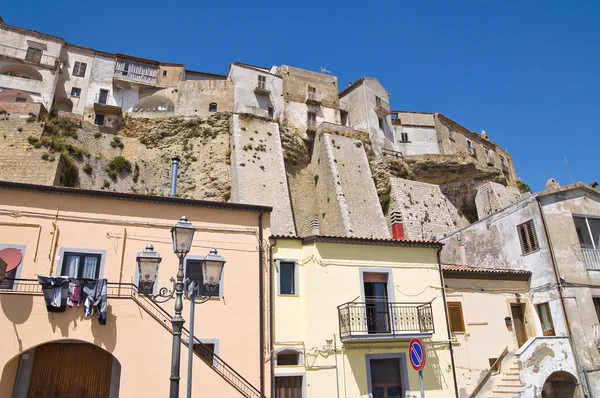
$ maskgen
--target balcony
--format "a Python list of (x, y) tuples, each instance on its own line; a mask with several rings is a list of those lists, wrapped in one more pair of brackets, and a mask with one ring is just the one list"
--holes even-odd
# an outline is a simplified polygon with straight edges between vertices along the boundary
[(468, 146), (467, 149), (467, 153), (471, 156), (476, 157), (476, 153), (474, 148)]
[(416, 336), (424, 337), (431, 336), (434, 332), (434, 324), (431, 303), (395, 303), (384, 301), (372, 301), (368, 302), (353, 302), (342, 304), (338, 308), (341, 342), (383, 341), (408, 340)]
[(586, 248), (582, 248), (582, 250), (584, 261), (588, 270), (600, 270), (600, 249)]
[(11, 46), (0, 44), (0, 56), (19, 60), (24, 61), (28, 63), (42, 65), (53, 68), (55, 68), (57, 63), (57, 58), (52, 56), (41, 53), (42, 54), (28, 52), (28, 50)]
[(267, 86), (266, 82), (265, 81), (261, 81), (257, 83), (254, 89), (254, 91), (256, 94), (263, 95), (270, 95), (270, 90)]
[(383, 100), (379, 98), (376, 98), (375, 111), (379, 117), (384, 118), (388, 116), (391, 113), (389, 104)]
[(41, 93), (43, 90), (45, 85), (44, 81), (6, 75), (0, 75), (0, 87), (8, 89), (12, 89), (25, 91), (35, 93)]
[(123, 98), (119, 97), (110, 96), (110, 95), (97, 94), (95, 98), (94, 105), (94, 110), (101, 113), (106, 114), (122, 114), (122, 106)]
[(155, 65), (134, 61), (117, 59), (113, 76), (113, 79), (131, 83), (136, 83), (149, 86), (156, 86), (157, 82), (156, 76), (158, 67)]
[(311, 119), (307, 120), (307, 131), (310, 132), (316, 132), (318, 126), (316, 120), (309, 120)]
[(309, 91), (308, 90), (306, 97), (306, 104), (319, 106), (321, 104), (322, 100), (322, 94), (317, 92)]

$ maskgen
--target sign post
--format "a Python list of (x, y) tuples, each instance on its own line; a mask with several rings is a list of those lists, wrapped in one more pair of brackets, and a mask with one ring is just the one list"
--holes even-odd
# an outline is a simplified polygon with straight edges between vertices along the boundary
[(422, 371), (424, 367), (425, 363), (425, 350), (423, 345), (419, 338), (414, 338), (410, 341), (409, 348), (409, 356), (410, 362), (414, 370), (419, 372), (421, 398), (425, 398), (424, 391), (424, 385)]

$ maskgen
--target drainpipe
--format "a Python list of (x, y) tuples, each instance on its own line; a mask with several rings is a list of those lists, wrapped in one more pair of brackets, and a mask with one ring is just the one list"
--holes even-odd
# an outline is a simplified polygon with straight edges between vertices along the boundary
[[(275, 307), (273, 296), (274, 298), (274, 285), (272, 276), (270, 276), (269, 280), (270, 304), (269, 302), (270, 318), (270, 369), (271, 391), (271, 395), (274, 396), (274, 357), (273, 359), (275, 333), (274, 326), (274, 305)], [(277, 238), (270, 238), (274, 240), (274, 243), (269, 245), (269, 276), (272, 270), (273, 258), (273, 249), (277, 244)]]
[(171, 186), (170, 190), (170, 194), (171, 198), (176, 196), (177, 182), (177, 177), (180, 159), (177, 157), (173, 157), (172, 160)]
[(445, 314), (446, 326), (449, 344), (451, 360), (452, 370), (455, 392), (455, 397), (459, 398), (459, 393), (456, 374), (453, 347), (452, 337), (450, 327), (449, 317), (447, 308), (447, 304), (445, 292), (445, 286), (443, 276), (443, 272), (441, 260), (441, 251), (443, 247), (442, 245), (437, 252), (437, 256), (442, 294), (444, 310)]
[[(536, 195), (536, 201), (538, 205), (538, 209), (541, 217), (544, 231), (550, 252), (551, 260), (560, 298), (561, 306), (566, 325), (570, 343), (571, 343), (571, 347), (574, 353), (578, 376), (580, 383), (585, 386), (584, 391), (584, 395), (593, 398), (585, 370), (582, 371), (576, 346), (576, 344), (572, 336), (572, 332), (565, 306), (564, 296), (563, 296), (560, 272), (558, 268), (551, 240), (549, 236), (548, 229), (545, 217), (539, 197)], [(581, 375), (583, 371), (585, 376), (585, 384), (581, 382)]]
[(260, 211), (258, 219), (259, 237), (259, 314), (259, 319), (260, 329), (259, 333), (260, 345), (260, 389), (261, 397), (264, 397), (265, 381), (264, 358), (264, 342), (265, 338), (264, 327), (264, 281), (263, 240), (263, 211)]

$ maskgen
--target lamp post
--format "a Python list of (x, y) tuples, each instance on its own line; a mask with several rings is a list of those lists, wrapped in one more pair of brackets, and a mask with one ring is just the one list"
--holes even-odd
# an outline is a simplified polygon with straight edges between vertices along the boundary
[[(191, 396), (191, 368), (193, 349), (194, 305), (196, 297), (196, 283), (201, 281), (203, 285), (209, 292), (213, 290), (219, 285), (225, 260), (213, 249), (201, 262), (201, 266), (188, 266), (188, 277), (184, 282), (184, 260), (191, 248), (195, 229), (185, 216), (171, 229), (173, 249), (179, 260), (178, 269), (176, 277), (169, 280), (174, 284), (171, 290), (165, 287), (160, 288), (158, 294), (146, 294), (155, 303), (163, 303), (175, 297), (174, 314), (171, 320), (173, 332), (172, 357), (171, 364), (170, 389), (169, 398), (179, 398), (181, 337), (184, 321), (182, 314), (185, 282), (189, 283), (188, 287), (191, 287), (189, 297), (191, 301), (191, 323), (189, 336), (188, 397)], [(144, 292), (151, 291), (156, 281), (159, 265), (162, 259), (152, 246), (148, 245), (145, 250), (137, 256), (140, 284)], [(204, 297), (202, 302), (208, 301), (208, 297)]]

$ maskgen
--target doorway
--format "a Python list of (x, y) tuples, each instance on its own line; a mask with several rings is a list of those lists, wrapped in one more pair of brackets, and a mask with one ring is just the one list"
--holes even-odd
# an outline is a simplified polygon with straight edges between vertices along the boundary
[(513, 328), (515, 332), (518, 344), (518, 347), (520, 347), (526, 342), (528, 338), (525, 325), (524, 312), (524, 304), (511, 304), (511, 312), (513, 323)]
[(389, 307), (388, 296), (388, 273), (363, 273), (363, 279), (367, 327), (368, 333), (390, 333)]
[(401, 367), (400, 358), (382, 358), (380, 359), (370, 359), (369, 362), (370, 376), (370, 395), (374, 398), (401, 398), (404, 396), (404, 392), (402, 384)]
[(101, 89), (99, 94), (98, 103), (101, 104), (107, 104), (107, 101), (109, 92), (110, 91)]

